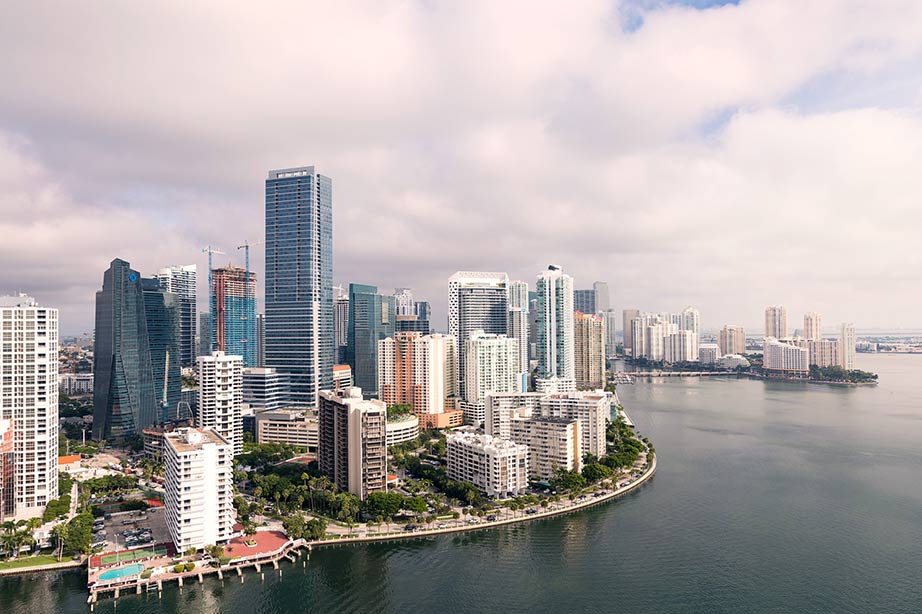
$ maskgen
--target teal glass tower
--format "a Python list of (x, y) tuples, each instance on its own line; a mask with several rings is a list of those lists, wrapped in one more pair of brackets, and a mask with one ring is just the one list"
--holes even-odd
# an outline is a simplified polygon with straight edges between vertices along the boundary
[(346, 360), (352, 371), (354, 385), (362, 389), (364, 398), (373, 398), (378, 396), (377, 384), (378, 341), (393, 336), (395, 331), (396, 306), (394, 296), (378, 294), (378, 287), (359, 284), (349, 284), (349, 317), (347, 337)]

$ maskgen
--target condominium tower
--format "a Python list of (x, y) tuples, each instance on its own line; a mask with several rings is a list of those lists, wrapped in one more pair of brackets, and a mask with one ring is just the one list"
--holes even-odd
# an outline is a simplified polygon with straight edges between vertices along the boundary
[(597, 315), (576, 312), (574, 326), (575, 348), (574, 352), (575, 362), (575, 379), (578, 387), (586, 389), (601, 388), (605, 386), (606, 342), (606, 328), (604, 319)]
[(207, 356), (198, 356), (197, 361), (197, 372), (199, 383), (199, 391), (195, 423), (198, 428), (211, 428), (230, 444), (234, 455), (242, 453), (243, 433), (242, 419), (243, 387), (243, 358), (238, 355), (229, 355), (218, 350)]
[(454, 336), (459, 349), (458, 389), (463, 390), (463, 381), (466, 375), (465, 343), (473, 330), (481, 330), (489, 334), (507, 334), (508, 327), (509, 279), (507, 273), (458, 271), (448, 279), (448, 334)]
[(557, 377), (563, 379), (573, 380), (575, 376), (574, 335), (573, 280), (556, 265), (550, 265), (547, 270), (540, 273), (537, 277), (536, 288), (537, 298), (538, 378)]
[(363, 500), (371, 493), (386, 490), (386, 424), (387, 420), (385, 403), (379, 400), (364, 400), (359, 387), (336, 391), (320, 391), (319, 422), (318, 466), (341, 490), (350, 492)]
[(803, 337), (807, 340), (818, 340), (822, 338), (822, 315), (816, 312), (809, 312), (804, 315), (804, 322)]
[(839, 349), (841, 357), (841, 365), (844, 370), (852, 370), (856, 369), (856, 336), (854, 323), (843, 323), (840, 328), (839, 345)]
[(765, 308), (765, 336), (779, 339), (788, 337), (787, 313), (785, 306), (770, 306)]
[(486, 396), (490, 393), (522, 392), (522, 374), (518, 371), (519, 361), (518, 343), (505, 335), (497, 335), (478, 330), (471, 332), (465, 344), (464, 352), (466, 359), (462, 409), (467, 423), (478, 427), (484, 422)]

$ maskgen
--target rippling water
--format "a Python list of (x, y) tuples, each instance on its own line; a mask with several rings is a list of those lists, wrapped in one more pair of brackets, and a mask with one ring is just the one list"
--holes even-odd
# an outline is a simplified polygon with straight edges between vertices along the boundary
[[(658, 450), (659, 470), (652, 481), (614, 503), (563, 517), (465, 534), (397, 543), (322, 549), (313, 552), (306, 568), (283, 563), (282, 572), (248, 573), (243, 584), (235, 577), (180, 589), (170, 586), (159, 600), (155, 593), (100, 602), (96, 612), (443, 612), (776, 612), (781, 613), (922, 612), (922, 356), (859, 356), (859, 367), (880, 372), (882, 383), (877, 388), (851, 388), (714, 378), (646, 382), (620, 388), (622, 401), (642, 432), (650, 436)], [(50, 574), (0, 581), (0, 613), (88, 612), (81, 574)]]

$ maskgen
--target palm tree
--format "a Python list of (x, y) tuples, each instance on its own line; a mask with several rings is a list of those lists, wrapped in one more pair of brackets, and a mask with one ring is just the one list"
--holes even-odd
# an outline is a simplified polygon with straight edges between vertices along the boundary
[(62, 522), (53, 527), (52, 532), (55, 542), (55, 555), (58, 561), (62, 560), (64, 544), (68, 535), (68, 524)]

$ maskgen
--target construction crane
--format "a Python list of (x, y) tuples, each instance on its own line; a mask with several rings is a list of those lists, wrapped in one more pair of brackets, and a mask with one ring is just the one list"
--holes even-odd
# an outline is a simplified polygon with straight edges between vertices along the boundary
[(209, 303), (209, 311), (210, 329), (209, 334), (212, 338), (209, 350), (213, 350), (216, 341), (213, 337), (216, 330), (215, 321), (215, 310), (213, 288), (212, 272), (213, 266), (212, 262), (213, 258), (213, 254), (224, 254), (226, 253), (218, 249), (214, 248), (210, 245), (202, 249), (202, 253), (208, 253), (208, 281)]
[[(244, 329), (245, 335), (241, 343), (247, 344), (251, 325), (248, 321), (248, 314), (250, 294), (250, 280), (249, 251), (250, 247), (262, 244), (264, 241), (258, 241), (250, 244), (246, 239), (243, 245), (237, 246), (237, 250), (245, 249), (245, 270), (244, 285), (245, 305), (244, 314), (241, 319), (244, 320)], [(246, 364), (246, 366), (255, 366), (250, 364)]]

